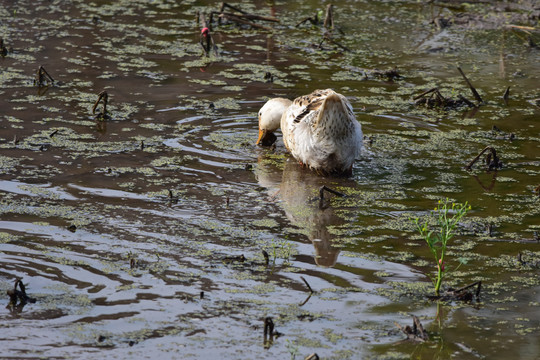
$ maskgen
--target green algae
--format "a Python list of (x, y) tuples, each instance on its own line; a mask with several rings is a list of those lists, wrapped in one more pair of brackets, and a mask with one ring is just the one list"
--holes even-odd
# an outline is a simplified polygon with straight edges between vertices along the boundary
[(8, 173), (14, 170), (14, 168), (18, 166), (23, 159), (20, 158), (18, 159), (13, 158), (1, 155), (0, 156), (0, 168), (4, 173)]
[(19, 236), (17, 236), (13, 234), (5, 232), (0, 232), (0, 243), (8, 243), (16, 241), (18, 241), (22, 238)]
[(421, 300), (425, 299), (426, 294), (431, 294), (432, 290), (432, 284), (427, 282), (405, 282), (387, 281), (385, 284), (390, 287), (380, 288), (376, 290), (378, 294), (387, 297), (393, 301), (397, 301), (399, 299), (404, 295), (412, 299)]
[(84, 314), (89, 312), (94, 306), (90, 298), (82, 294), (78, 294), (70, 287), (63, 285), (55, 285), (46, 287), (49, 291), (53, 291), (55, 294), (51, 296), (43, 294), (37, 295), (41, 307), (46, 310), (56, 310), (61, 309), (71, 314)]

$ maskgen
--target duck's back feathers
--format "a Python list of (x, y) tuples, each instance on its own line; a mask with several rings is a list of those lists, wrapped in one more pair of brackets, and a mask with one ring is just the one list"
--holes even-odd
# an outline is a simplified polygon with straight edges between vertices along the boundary
[(281, 118), (281, 126), (285, 145), (295, 158), (312, 169), (324, 173), (343, 173), (350, 172), (353, 163), (362, 148), (362, 134), (361, 127), (354, 115), (352, 107), (346, 98), (330, 89), (317, 90), (310, 94), (296, 98)]

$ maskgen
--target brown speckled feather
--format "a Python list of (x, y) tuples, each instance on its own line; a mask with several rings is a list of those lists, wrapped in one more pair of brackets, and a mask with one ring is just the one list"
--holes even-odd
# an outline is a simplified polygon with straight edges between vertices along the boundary
[(350, 172), (355, 158), (359, 153), (362, 147), (362, 134), (361, 127), (354, 115), (352, 107), (346, 98), (330, 89), (317, 90), (308, 95), (297, 97), (281, 118), (281, 126), (285, 145), (294, 157), (302, 163), (319, 172), (326, 173), (345, 173)]

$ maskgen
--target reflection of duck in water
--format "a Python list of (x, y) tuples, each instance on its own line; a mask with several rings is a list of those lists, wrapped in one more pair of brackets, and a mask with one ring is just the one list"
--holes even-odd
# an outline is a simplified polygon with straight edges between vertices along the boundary
[[(324, 185), (329, 185), (329, 180), (320, 177), (305, 169), (300, 167), (293, 161), (286, 161), (282, 174), (273, 169), (267, 168), (260, 163), (256, 172), (257, 178), (260, 184), (267, 188), (273, 193), (279, 189), (279, 196), (282, 200), (283, 207), (287, 216), (291, 223), (299, 227), (308, 237), (313, 244), (316, 252), (315, 261), (318, 265), (330, 267), (336, 263), (340, 249), (332, 246), (333, 235), (328, 230), (329, 226), (343, 225), (345, 221), (336, 215), (333, 208), (328, 206), (320, 207), (319, 198), (319, 189)], [(339, 179), (340, 185), (348, 185), (343, 183), (345, 179)]]
[(355, 117), (350, 102), (342, 95), (337, 93), (330, 89), (317, 90), (308, 95), (298, 97), (292, 103), (289, 99), (277, 98), (269, 100), (259, 111), (259, 136), (257, 144), (262, 145), (270, 145), (275, 139), (273, 132), (281, 126), (285, 146), (297, 160), (311, 169), (323, 174), (350, 174), (352, 170), (352, 165), (362, 148), (362, 132), (360, 124)]

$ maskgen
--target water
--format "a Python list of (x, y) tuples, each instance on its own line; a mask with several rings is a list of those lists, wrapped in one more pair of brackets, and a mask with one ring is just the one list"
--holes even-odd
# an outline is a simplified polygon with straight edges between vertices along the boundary
[[(335, 2), (336, 25), (344, 32), (333, 39), (351, 52), (327, 41), (320, 44), (322, 30), (309, 25), (293, 26), (322, 7), (318, 2), (276, 3), (259, 1), (235, 3), (246, 11), (280, 17), (272, 32), (214, 24), (213, 32), (220, 55), (203, 57), (194, 13), (220, 10), (220, 2), (164, 1), (4, 2), (1, 12), (0, 35), (13, 51), (1, 60), (0, 175), (0, 287), (4, 295), (19, 276), (36, 302), (17, 308), (1, 306), (2, 357), (25, 357), (211, 358), (302, 358), (314, 352), (323, 358), (514, 358), (533, 359), (538, 356), (539, 304), (539, 199), (534, 189), (539, 185), (539, 109), (533, 103), (538, 96), (539, 54), (493, 18), (470, 26), (457, 24), (439, 31), (430, 21), (436, 16), (450, 17), (461, 9), (406, 3), (368, 2)], [(275, 149), (256, 148), (257, 112), (267, 98), (277, 96), (293, 97), (329, 86), (349, 97), (366, 136), (366, 151), (355, 164), (352, 178), (323, 178), (301, 168), (286, 153), (280, 138)], [(479, 280), (484, 283), (480, 301), (469, 304), (431, 302), (425, 297), (433, 292), (428, 275), (436, 270), (429, 251), (408, 218), (425, 214), (444, 197), (473, 205), (448, 253), (448, 267), (454, 268), (460, 255), (469, 261), (448, 277), (444, 286), (460, 287)], [(445, 97), (474, 99), (455, 67), (460, 65), (486, 102), (474, 115), (465, 108), (447, 111), (413, 106), (412, 97), (436, 85)], [(487, 145), (495, 147), (505, 166), (496, 172), (486, 172), (478, 162), (470, 173), (463, 167)], [(418, 315), (432, 338), (424, 344), (407, 343), (394, 324), (411, 325), (411, 314)], [(107, 90), (111, 120), (98, 121), (90, 111), (100, 91)], [(33, 85), (33, 77), (41, 64), (56, 82), (41, 90)], [(271, 317), (280, 335), (270, 344), (263, 341), (264, 318)], [(348, 195), (343, 198), (331, 195), (322, 210), (317, 195), (322, 184)], [(377, 77), (373, 70), (397, 67), (402, 78), (393, 81)], [(500, 99), (507, 86), (511, 87), (508, 106)], [(470, 13), (487, 11), (486, 7), (472, 8)], [(302, 276), (315, 292), (311, 297)], [(267, 266), (262, 249), (271, 257)]]

